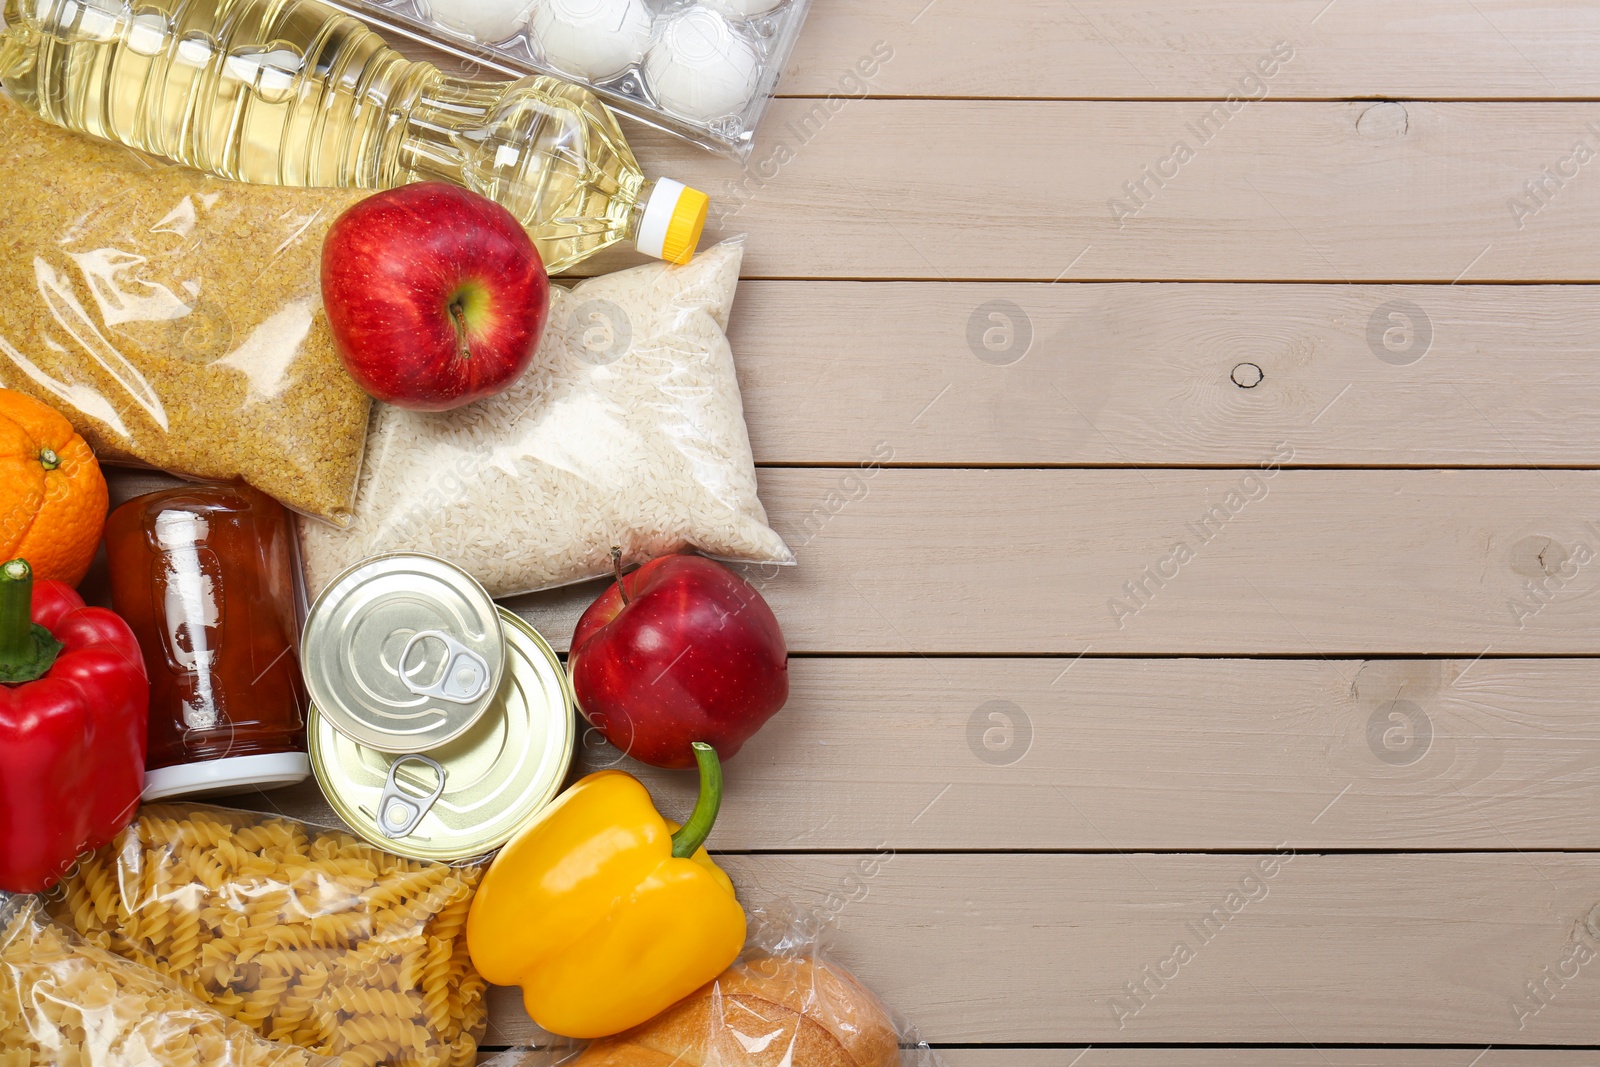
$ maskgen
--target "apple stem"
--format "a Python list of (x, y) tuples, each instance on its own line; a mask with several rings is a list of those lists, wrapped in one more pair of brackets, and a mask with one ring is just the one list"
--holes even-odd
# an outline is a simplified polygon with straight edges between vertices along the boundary
[(467, 340), (467, 328), (464, 311), (458, 298), (450, 302), (448, 310), (456, 331), (458, 344), (457, 353), (461, 359), (468, 359), (472, 355)]
[(672, 855), (677, 858), (688, 858), (693, 856), (705, 842), (717, 818), (723, 794), (723, 778), (719, 760), (713, 746), (703, 742), (693, 742), (692, 746), (699, 770), (700, 786), (696, 804), (689, 818), (672, 837)]
[(611, 552), (614, 573), (621, 600), (624, 605), (628, 605), (629, 601), (623, 580), (622, 555), (620, 547), (612, 545)]

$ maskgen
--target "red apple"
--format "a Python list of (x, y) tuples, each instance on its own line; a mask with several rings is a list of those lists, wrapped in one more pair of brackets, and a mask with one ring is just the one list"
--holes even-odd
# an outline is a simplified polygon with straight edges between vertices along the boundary
[(577, 624), (568, 661), (579, 710), (613, 745), (645, 763), (664, 768), (694, 767), (692, 742), (711, 743), (721, 760), (727, 760), (788, 700), (787, 647), (776, 618), (758, 591), (725, 567), (696, 555), (667, 555), (620, 578), (587, 609)]
[(543, 333), (548, 310), (549, 282), (542, 261), (527, 232), (509, 211), (481, 195), (445, 182), (424, 182), (380, 192), (352, 206), (334, 222), (324, 241), (321, 274), (323, 300), (335, 345), (349, 373), (371, 396), (397, 406), (420, 410), (446, 410), (501, 392), (526, 370)]

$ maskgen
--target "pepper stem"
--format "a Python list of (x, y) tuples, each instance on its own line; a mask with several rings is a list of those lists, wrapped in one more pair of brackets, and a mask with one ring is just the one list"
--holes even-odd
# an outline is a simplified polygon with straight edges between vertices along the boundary
[(32, 575), (30, 564), (19, 557), (0, 566), (0, 664), (8, 665), (21, 662), (33, 653), (31, 609)]
[(35, 680), (49, 671), (62, 647), (46, 628), (32, 623), (31, 611), (33, 579), (31, 567), (24, 559), (17, 558), (0, 565), (0, 683), (16, 684)]
[(700, 788), (697, 802), (689, 818), (672, 837), (672, 855), (677, 858), (689, 858), (697, 852), (709, 835), (719, 812), (723, 793), (723, 778), (719, 759), (713, 747), (703, 742), (693, 742), (692, 747), (699, 768)]

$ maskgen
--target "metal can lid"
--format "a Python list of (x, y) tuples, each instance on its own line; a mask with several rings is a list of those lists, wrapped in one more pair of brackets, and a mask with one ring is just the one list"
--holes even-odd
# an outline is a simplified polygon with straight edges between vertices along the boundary
[(301, 665), (311, 701), (334, 728), (360, 744), (387, 753), (422, 753), (449, 743), (469, 730), (495, 699), (505, 668), (505, 641), (496, 605), (472, 576), (440, 558), (418, 553), (398, 553), (366, 559), (345, 570), (328, 585), (310, 609), (301, 639)]
[(573, 757), (576, 733), (572, 695), (565, 671), (553, 650), (529, 623), (500, 608), (508, 661), (501, 689), (485, 714), (462, 736), (426, 754), (393, 756), (358, 744), (334, 728), (316, 706), (308, 721), (308, 741), (314, 773), (332, 808), (357, 834), (378, 847), (412, 858), (448, 862), (482, 855), (499, 848), (554, 800), (561, 789)]

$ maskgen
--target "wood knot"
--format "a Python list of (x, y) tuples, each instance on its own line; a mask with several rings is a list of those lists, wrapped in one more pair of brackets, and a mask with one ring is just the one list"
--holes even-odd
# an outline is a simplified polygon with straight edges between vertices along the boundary
[(1356, 129), (1359, 135), (1369, 140), (1380, 141), (1392, 140), (1405, 136), (1409, 127), (1409, 119), (1406, 107), (1396, 102), (1379, 102), (1365, 109), (1356, 119)]
[(1254, 363), (1246, 362), (1235, 366), (1230, 375), (1231, 380), (1238, 386), (1245, 389), (1253, 389), (1264, 380), (1264, 373), (1260, 367)]

